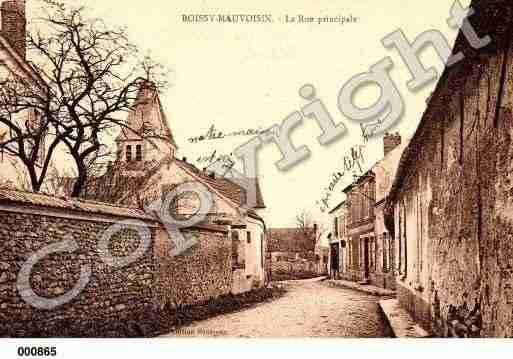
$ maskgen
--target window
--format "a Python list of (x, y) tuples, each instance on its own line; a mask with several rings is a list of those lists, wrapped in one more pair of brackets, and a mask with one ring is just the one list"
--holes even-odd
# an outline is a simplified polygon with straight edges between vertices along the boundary
[(338, 223), (338, 217), (335, 217), (334, 220), (334, 227), (335, 237), (339, 238)]
[[(363, 217), (363, 204), (362, 197), (361, 193), (358, 193), (357, 196), (357, 220), (360, 221)], [(357, 190), (361, 191), (361, 188), (357, 189)]]
[(247, 231), (247, 243), (250, 244), (251, 244), (251, 232), (249, 231)]
[(354, 252), (353, 245), (353, 241), (351, 238), (348, 243), (349, 245), (349, 258), (348, 262), (349, 268), (353, 269), (354, 267), (354, 260), (353, 255), (354, 257), (353, 250)]
[(239, 238), (239, 234), (237, 231), (233, 231), (232, 234), (232, 268), (233, 270), (240, 269), (244, 269), (245, 267), (245, 262), (241, 254), (244, 248), (241, 245)]
[(140, 162), (141, 160), (142, 162), (142, 146), (140, 145), (136, 145), (136, 161)]
[(366, 183), (362, 196), (362, 218), (365, 219), (368, 217), (368, 205), (367, 190), (368, 186)]
[(373, 268), (375, 272), (377, 269), (377, 259), (378, 261), (377, 252), (377, 241), (375, 237), (374, 236), (371, 240), (373, 253)]
[(388, 266), (390, 271), (393, 271), (395, 267), (395, 261), (394, 257), (395, 253), (394, 238), (390, 236), (389, 237), (388, 243), (389, 249), (389, 266)]
[(265, 252), (265, 241), (264, 234), (261, 234), (260, 238), (261, 252), (260, 254), (261, 258), (261, 265), (262, 269), (265, 268), (265, 257), (266, 253)]
[(373, 238), (370, 237), (366, 242), (368, 246), (369, 261), (368, 266), (369, 264), (369, 270), (372, 269), (374, 269), (375, 265), (373, 264), (375, 263), (374, 260), (375, 256), (374, 251), (374, 243)]
[(382, 236), (383, 262), (383, 269), (382, 267), (383, 272), (387, 272), (389, 268), (388, 267), (388, 260), (389, 250), (387, 236), (385, 232)]
[(131, 145), (127, 145), (126, 148), (126, 160), (127, 162), (131, 162), (132, 160), (132, 147)]

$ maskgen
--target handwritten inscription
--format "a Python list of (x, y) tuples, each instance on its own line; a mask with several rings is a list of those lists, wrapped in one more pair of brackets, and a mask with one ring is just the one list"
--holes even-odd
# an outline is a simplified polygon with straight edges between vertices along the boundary
[(326, 212), (329, 208), (330, 204), (329, 202), (338, 184), (342, 182), (349, 173), (353, 174), (353, 176), (359, 176), (363, 174), (363, 165), (365, 161), (364, 153), (365, 145), (359, 145), (350, 149), (350, 153), (342, 157), (342, 165), (338, 171), (333, 173), (329, 185), (325, 188), (325, 192), (321, 199), (315, 203), (319, 205), (321, 212)]
[(229, 137), (246, 136), (256, 136), (266, 132), (266, 130), (259, 129), (242, 129), (234, 131), (228, 132), (224, 132), (216, 128), (213, 123), (204, 134), (194, 137), (189, 138), (188, 141), (191, 143), (197, 143), (210, 140), (215, 140), (224, 139)]

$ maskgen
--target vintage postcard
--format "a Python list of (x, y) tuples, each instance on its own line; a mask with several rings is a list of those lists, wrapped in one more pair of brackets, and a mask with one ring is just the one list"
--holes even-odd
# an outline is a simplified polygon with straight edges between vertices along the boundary
[(76, 357), (81, 338), (93, 343), (103, 338), (135, 357), (122, 343), (140, 343), (144, 349), (154, 337), (162, 347), (185, 340), (212, 339), (217, 344), (233, 340), (352, 338), (358, 343), (369, 337), (392, 348), (404, 339), (421, 338), (428, 348), (433, 339), (470, 338), (513, 338), (513, 2), (508, 0), (434, 0), (427, 2), (395, 0), (294, 0), (268, 1), (200, 0), (154, 1), (118, 0), (1, 0), (0, 11), (0, 335), (7, 343), (1, 357)]

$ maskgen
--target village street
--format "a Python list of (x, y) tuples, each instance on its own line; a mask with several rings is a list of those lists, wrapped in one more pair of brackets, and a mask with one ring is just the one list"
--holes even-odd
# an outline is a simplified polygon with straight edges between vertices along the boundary
[(386, 337), (390, 335), (384, 320), (378, 310), (378, 297), (372, 296), (348, 289), (330, 287), (327, 283), (316, 280), (307, 280), (294, 282), (283, 282), (288, 291), (283, 297), (273, 301), (260, 304), (252, 308), (238, 312), (219, 316), (183, 327), (176, 333), (169, 334), (168, 337), (181, 336), (221, 336), (250, 338), (267, 337)]

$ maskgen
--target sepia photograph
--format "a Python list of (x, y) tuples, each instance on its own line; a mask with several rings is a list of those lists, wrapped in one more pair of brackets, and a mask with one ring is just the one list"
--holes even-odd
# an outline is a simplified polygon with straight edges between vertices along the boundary
[(513, 334), (513, 4), (511, 0), (433, 0), (429, 2), (394, 0), (284, 0), (280, 1), (188, 0), (142, 2), (134, 0), (0, 0), (0, 356), (7, 358), (86, 358), (191, 355), (211, 355), (216, 351), (260, 357), (279, 349), (303, 356), (324, 355), (448, 355), (506, 349)]

